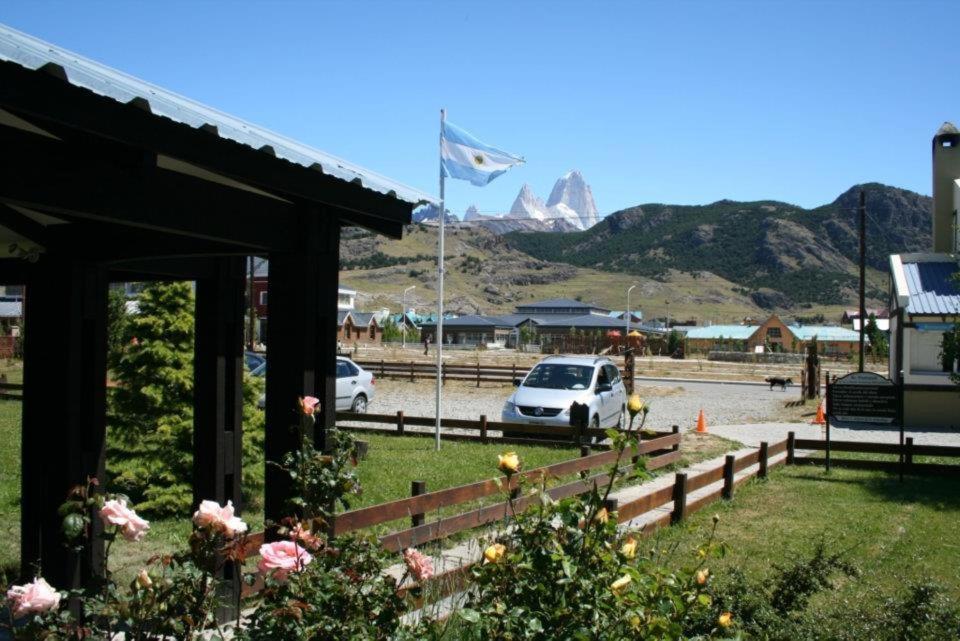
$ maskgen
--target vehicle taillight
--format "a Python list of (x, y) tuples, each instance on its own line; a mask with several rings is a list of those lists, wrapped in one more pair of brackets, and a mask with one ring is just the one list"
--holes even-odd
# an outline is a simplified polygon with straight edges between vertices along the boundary
[(371, 385), (375, 385), (375, 377), (372, 376), (370, 382)]

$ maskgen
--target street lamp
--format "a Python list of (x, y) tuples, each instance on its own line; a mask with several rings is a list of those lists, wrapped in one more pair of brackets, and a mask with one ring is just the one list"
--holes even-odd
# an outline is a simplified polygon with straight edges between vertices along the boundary
[(627, 302), (626, 305), (626, 311), (625, 315), (626, 321), (626, 328), (624, 336), (624, 344), (627, 345), (629, 332), (630, 332), (630, 323), (631, 319), (630, 314), (630, 292), (638, 285), (634, 284), (627, 289), (626, 298)]
[(416, 286), (410, 286), (404, 290), (402, 296), (402, 300), (401, 319), (403, 324), (402, 329), (402, 347), (404, 350), (406, 345), (405, 340), (406, 326), (407, 322), (406, 311), (406, 305), (405, 301), (407, 292), (408, 292), (416, 288)]

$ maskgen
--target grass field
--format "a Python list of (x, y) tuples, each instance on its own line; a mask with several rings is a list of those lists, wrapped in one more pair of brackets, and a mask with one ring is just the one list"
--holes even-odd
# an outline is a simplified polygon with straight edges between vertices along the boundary
[(703, 539), (714, 514), (720, 515), (719, 537), (730, 546), (726, 557), (712, 564), (715, 571), (736, 567), (757, 579), (770, 576), (772, 566), (809, 558), (818, 542), (824, 539), (830, 552), (841, 551), (861, 572), (861, 576), (838, 581), (836, 590), (822, 592), (811, 601), (812, 611), (828, 618), (853, 608), (868, 612), (883, 607), (887, 598), (901, 593), (914, 582), (933, 581), (944, 587), (953, 600), (960, 599), (960, 546), (956, 530), (960, 517), (960, 479), (907, 477), (902, 485), (893, 474), (835, 469), (829, 473), (802, 462), (796, 466), (775, 468), (768, 481), (753, 481), (739, 489), (733, 501), (717, 503), (692, 516), (685, 526), (666, 529), (655, 536), (650, 545), (662, 549), (678, 543), (676, 555), (688, 553)]

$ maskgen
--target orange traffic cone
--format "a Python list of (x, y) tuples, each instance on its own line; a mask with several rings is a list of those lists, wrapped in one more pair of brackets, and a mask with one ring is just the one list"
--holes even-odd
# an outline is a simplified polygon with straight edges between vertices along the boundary
[(703, 410), (701, 408), (698, 415), (696, 427), (696, 432), (702, 434), (708, 433), (706, 422)]
[(816, 425), (824, 425), (826, 424), (823, 407), (822, 403), (818, 405), (817, 413), (815, 417), (811, 424)]

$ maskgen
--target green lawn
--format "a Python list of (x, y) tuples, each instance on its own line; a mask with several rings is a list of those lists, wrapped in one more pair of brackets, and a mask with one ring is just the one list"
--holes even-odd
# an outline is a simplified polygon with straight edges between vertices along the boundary
[(796, 466), (775, 468), (768, 481), (752, 481), (738, 490), (733, 502), (718, 502), (691, 516), (686, 526), (665, 529), (655, 536), (653, 547), (670, 549), (677, 542), (677, 554), (688, 553), (712, 525), (712, 515), (720, 515), (719, 538), (730, 546), (726, 557), (713, 563), (713, 570), (736, 566), (754, 578), (767, 577), (773, 564), (785, 565), (809, 557), (820, 539), (827, 541), (829, 551), (845, 551), (845, 555), (862, 573), (859, 578), (840, 580), (838, 589), (818, 594), (811, 603), (813, 610), (826, 616), (854, 607), (869, 610), (883, 607), (885, 599), (902, 592), (911, 583), (930, 580), (944, 586), (952, 599), (960, 599), (960, 540), (956, 534), (960, 518), (960, 479), (907, 477), (901, 485), (896, 475), (834, 468), (830, 473), (802, 462)]

